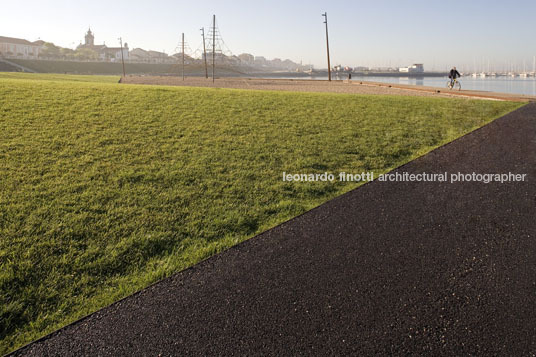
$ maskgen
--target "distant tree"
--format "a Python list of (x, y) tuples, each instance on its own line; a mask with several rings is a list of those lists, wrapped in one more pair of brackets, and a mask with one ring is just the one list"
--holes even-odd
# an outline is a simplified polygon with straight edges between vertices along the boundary
[(59, 53), (60, 51), (60, 56), (64, 59), (73, 59), (75, 55), (75, 51), (71, 49), (67, 48), (60, 48)]
[(44, 42), (43, 48), (40, 52), (40, 56), (42, 57), (53, 58), (60, 58), (60, 47), (57, 46), (52, 43), (48, 42)]
[(75, 51), (73, 55), (75, 59), (82, 60), (98, 60), (99, 56), (99, 54), (95, 51), (91, 49), (87, 48), (80, 48)]

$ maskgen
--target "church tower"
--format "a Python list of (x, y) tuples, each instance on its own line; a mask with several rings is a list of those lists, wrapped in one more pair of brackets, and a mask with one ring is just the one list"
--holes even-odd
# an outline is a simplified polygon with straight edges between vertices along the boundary
[(87, 34), (85, 36), (85, 45), (94, 46), (94, 37), (93, 33), (92, 33), (90, 28), (89, 27)]

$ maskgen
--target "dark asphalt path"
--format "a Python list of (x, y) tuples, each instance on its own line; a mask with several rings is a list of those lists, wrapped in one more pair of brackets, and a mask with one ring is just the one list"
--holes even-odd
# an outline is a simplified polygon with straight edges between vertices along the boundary
[(18, 351), (17, 355), (105, 356), (266, 355), (359, 355), (396, 354), (461, 355), (466, 354), (524, 356), (535, 355), (536, 349), (536, 104), (529, 105), (396, 170), (400, 172), (526, 173), (528, 181), (515, 183), (388, 183), (376, 181), (335, 199), (309, 212), (90, 316)]

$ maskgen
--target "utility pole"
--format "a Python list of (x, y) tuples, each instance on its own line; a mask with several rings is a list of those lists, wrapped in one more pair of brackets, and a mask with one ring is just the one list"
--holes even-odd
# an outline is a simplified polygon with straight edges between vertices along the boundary
[(329, 46), (328, 31), (328, 27), (327, 12), (321, 15), (325, 17), (325, 21), (324, 22), (326, 26), (326, 35), (327, 53), (328, 71), (328, 80), (331, 81), (331, 72), (330, 59)]
[(212, 78), (214, 84), (215, 78), (215, 47), (216, 29), (215, 23), (216, 19), (216, 15), (213, 15), (213, 31), (212, 56), (213, 61), (212, 62)]
[(182, 72), (183, 82), (185, 79), (184, 67), (185, 63), (185, 53), (184, 37), (184, 33), (182, 33)]
[(208, 79), (208, 74), (207, 59), (206, 48), (205, 41), (205, 37), (204, 28), (200, 29), (202, 31), (203, 47), (204, 57), (205, 71), (206, 79)]
[(121, 53), (122, 64), (123, 74), (123, 78), (125, 78), (126, 77), (125, 70), (124, 58), (123, 51), (123, 46), (122, 39), (120, 36), (119, 41), (120, 39)]

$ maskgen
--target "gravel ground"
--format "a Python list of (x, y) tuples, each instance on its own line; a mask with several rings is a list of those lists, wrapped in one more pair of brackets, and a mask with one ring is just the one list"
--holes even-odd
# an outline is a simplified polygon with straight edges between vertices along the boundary
[(211, 79), (206, 79), (202, 77), (187, 77), (183, 82), (182, 77), (164, 76), (129, 76), (122, 80), (122, 83), (137, 84), (162, 85), (206, 87), (263, 90), (313, 92), (326, 92), (339, 93), (385, 95), (423, 96), (432, 97), (465, 97), (477, 99), (528, 101), (536, 100), (536, 97), (498, 93), (470, 91), (450, 91), (445, 88), (438, 88), (419, 86), (387, 84), (388, 83), (364, 82), (352, 80), (351, 82), (338, 80), (330, 82), (323, 80), (264, 79), (248, 78), (219, 78), (213, 83)]
[(399, 173), (516, 173), (528, 175), (524, 182), (497, 183), (383, 182), (376, 180), (114, 304), (17, 351), (15, 356), (120, 356), (319, 355), (475, 355), (534, 356), (536, 352), (536, 157), (536, 104), (530, 104), (395, 170)]

